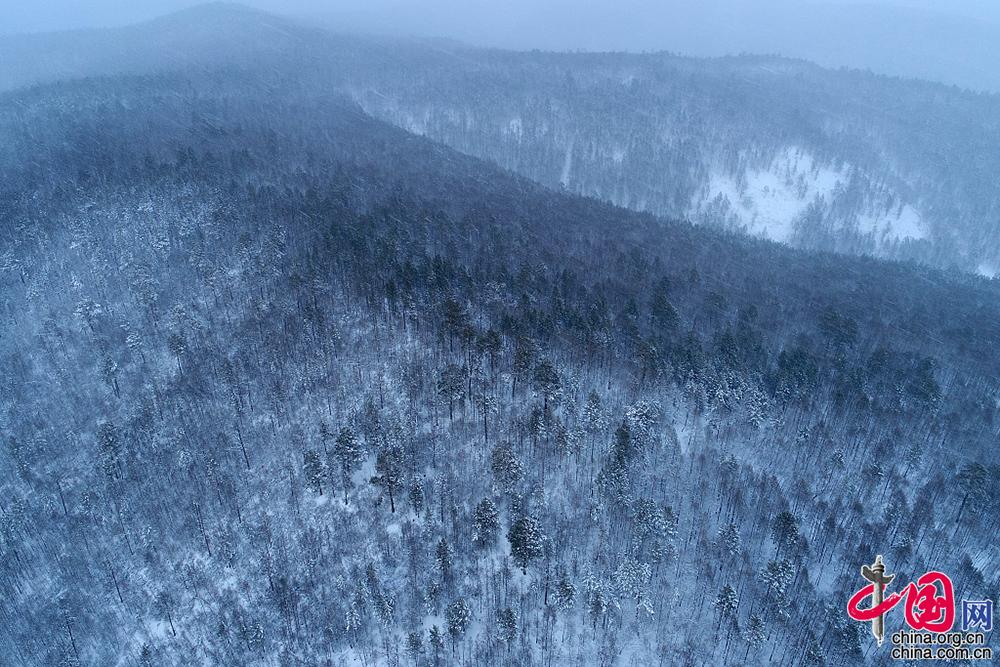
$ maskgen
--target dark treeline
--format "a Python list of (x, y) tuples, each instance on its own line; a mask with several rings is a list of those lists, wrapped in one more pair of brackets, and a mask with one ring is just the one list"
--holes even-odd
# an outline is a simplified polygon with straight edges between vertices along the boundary
[(92, 79), (9, 93), (0, 98), (0, 432), (1, 650), (16, 664), (747, 664), (852, 664), (888, 659), (844, 612), (844, 601), (861, 583), (857, 568), (881, 552), (904, 583), (930, 568), (951, 572), (962, 596), (996, 597), (997, 464), (1000, 297), (996, 284), (901, 264), (796, 251), (551, 191), (372, 119), (348, 102), (292, 82), (228, 73), (190, 77)]
[(302, 82), (312, 90), (339, 90), (376, 117), (507, 168), (553, 188), (599, 198), (628, 208), (764, 236), (806, 248), (891, 257), (991, 276), (1000, 273), (1000, 193), (995, 176), (1000, 167), (1000, 97), (922, 81), (892, 78), (854, 70), (828, 70), (800, 60), (752, 55), (704, 59), (667, 54), (509, 52), (431, 40), (403, 40), (338, 34), (235, 5), (211, 3), (146, 23), (112, 30), (9, 38), (0, 43), (0, 90), (88, 75), (212, 70), (225, 66)]

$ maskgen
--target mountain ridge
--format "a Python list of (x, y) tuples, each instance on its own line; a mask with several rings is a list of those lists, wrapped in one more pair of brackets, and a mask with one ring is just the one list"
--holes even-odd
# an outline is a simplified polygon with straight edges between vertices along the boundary
[[(348, 93), (371, 114), (552, 186), (668, 217), (684, 217), (806, 247), (893, 257), (992, 275), (1000, 264), (1000, 190), (989, 174), (999, 167), (988, 137), (1000, 137), (1000, 96), (970, 93), (944, 86), (847, 70), (827, 70), (807, 62), (764, 56), (699, 59), (665, 54), (515, 52), (420, 40), (339, 35), (236, 5), (213, 4), (166, 17), (167, 38), (154, 26), (118, 29), (113, 58), (93, 32), (85, 45), (48, 53), (50, 60), (64, 62), (57, 78), (92, 73), (137, 73), (196, 67), (273, 68)], [(45, 78), (46, 65), (28, 41), (19, 49), (6, 44), (6, 86)], [(423, 91), (430, 87), (443, 92), (431, 102)], [(575, 144), (574, 136), (585, 136), (588, 145)]]
[(0, 94), (0, 497), (2, 650), (21, 664), (316, 664), (569, 664), (647, 662), (682, 664), (878, 664), (875, 642), (840, 610), (862, 581), (856, 567), (880, 552), (896, 572), (947, 571), (968, 596), (995, 597), (997, 554), (990, 539), (1000, 514), (997, 466), (1000, 284), (911, 264), (798, 249), (562, 192), (371, 116), (336, 87), (314, 85), (316, 73), (192, 68), (189, 72), (76, 79)]

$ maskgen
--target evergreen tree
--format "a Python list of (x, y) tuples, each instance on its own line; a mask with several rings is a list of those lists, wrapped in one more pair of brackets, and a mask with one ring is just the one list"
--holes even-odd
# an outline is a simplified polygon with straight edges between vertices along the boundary
[(512, 607), (506, 607), (497, 613), (497, 621), (496, 638), (500, 641), (508, 644), (512, 642), (516, 639), (518, 630), (518, 614)]
[(766, 638), (766, 628), (762, 619), (760, 616), (752, 614), (748, 619), (746, 628), (744, 632), (744, 638), (748, 645), (744, 660), (745, 662), (751, 650), (756, 651), (762, 646)]
[(113, 478), (121, 476), (120, 451), (120, 445), (117, 432), (114, 425), (110, 422), (103, 422), (98, 429), (98, 438), (100, 450), (101, 461), (101, 465), (104, 471), (108, 476)]
[(497, 486), (502, 492), (514, 494), (524, 475), (523, 465), (514, 452), (510, 444), (500, 444), (493, 449), (490, 459), (490, 468)]
[(548, 359), (543, 359), (536, 365), (533, 375), (533, 382), (536, 389), (543, 397), (543, 410), (547, 411), (549, 404), (555, 400), (561, 394), (562, 386), (559, 375), (553, 364)]
[(348, 504), (348, 493), (351, 487), (351, 476), (363, 458), (363, 452), (357, 438), (351, 430), (345, 427), (339, 433), (335, 443), (334, 454), (341, 472), (342, 483), (344, 490), (344, 504)]
[(378, 475), (370, 479), (372, 483), (382, 488), (389, 497), (391, 513), (395, 513), (395, 506), (394, 499), (403, 485), (404, 463), (404, 456), (402, 448), (398, 446), (393, 446), (379, 451), (376, 461), (376, 471)]
[(455, 364), (448, 364), (442, 371), (439, 378), (437, 386), (439, 395), (448, 402), (449, 412), (449, 419), (453, 419), (454, 415), (453, 406), (455, 401), (459, 401), (464, 397), (465, 379), (465, 373), (463, 368)]
[(433, 663), (435, 666), (440, 664), (444, 647), (444, 637), (437, 625), (433, 625), (428, 632), (429, 632), (429, 643), (431, 647), (431, 651)]
[(418, 662), (424, 650), (422, 638), (420, 632), (410, 632), (407, 634), (406, 645), (406, 650), (415, 664)]
[(545, 538), (537, 520), (532, 517), (524, 516), (517, 519), (511, 527), (508, 533), (508, 539), (511, 545), (511, 551), (515, 564), (522, 569), (522, 573), (526, 574), (527, 567), (531, 561), (543, 555)]
[(424, 494), (423, 485), (418, 481), (411, 486), (409, 496), (411, 507), (414, 513), (419, 516), (423, 510), (425, 497)]
[(323, 479), (324, 473), (323, 468), (319, 454), (314, 450), (309, 449), (305, 452), (304, 456), (303, 471), (307, 484), (312, 490), (323, 496)]
[(162, 590), (157, 595), (154, 602), (155, 608), (162, 618), (168, 622), (172, 636), (176, 636), (176, 631), (173, 623), (172, 616), (174, 605), (174, 600), (172, 594), (166, 590)]
[(714, 603), (719, 615), (720, 626), (724, 619), (732, 617), (736, 612), (738, 605), (738, 599), (736, 591), (727, 583), (720, 591)]
[(460, 598), (448, 605), (446, 612), (446, 617), (448, 632), (456, 643), (468, 628), (471, 622), (471, 610), (464, 599)]
[(477, 504), (473, 516), (473, 532), (472, 539), (474, 544), (483, 547), (493, 546), (500, 528), (499, 511), (491, 499), (485, 498)]
[(719, 529), (717, 542), (720, 549), (727, 558), (735, 558), (739, 556), (741, 547), (741, 541), (738, 528), (734, 522), (730, 522), (724, 525)]
[(783, 553), (787, 554), (795, 548), (798, 542), (799, 536), (799, 528), (797, 519), (790, 511), (783, 511), (777, 515), (772, 527), (772, 535), (777, 546), (777, 555), (780, 557)]
[(453, 557), (451, 548), (446, 539), (442, 537), (437, 544), (435, 551), (435, 559), (440, 577), (444, 581), (450, 581), (452, 576)]
[(577, 593), (577, 588), (570, 579), (568, 574), (564, 568), (560, 575), (559, 581), (556, 588), (556, 605), (562, 611), (569, 611), (574, 607)]

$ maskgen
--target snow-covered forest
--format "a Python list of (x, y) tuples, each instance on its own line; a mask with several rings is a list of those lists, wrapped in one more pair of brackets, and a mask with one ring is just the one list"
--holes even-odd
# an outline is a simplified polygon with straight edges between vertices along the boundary
[(303, 86), (346, 94), (377, 118), (497, 164), (557, 190), (594, 197), (634, 210), (745, 232), (798, 247), (907, 260), (994, 277), (1000, 273), (1000, 141), (1000, 96), (854, 70), (830, 70), (796, 59), (748, 55), (706, 59), (667, 54), (510, 52), (442, 41), (359, 36), (331, 32), (266, 14), (219, 4), (198, 7), (148, 23), (118, 29), (0, 39), (0, 90), (79, 76), (229, 68), (244, 71), (290, 72)]
[(881, 553), (903, 582), (931, 569), (951, 572), (958, 598), (997, 599), (1000, 515), (1000, 283), (916, 264), (793, 248), (716, 226), (665, 218), (554, 189), (371, 116), (353, 98), (277, 62), (258, 71), (232, 66), (156, 74), (115, 73), (16, 88), (0, 96), (0, 662), (13, 665), (889, 665), (865, 626), (847, 619), (845, 601), (860, 586), (859, 567)]

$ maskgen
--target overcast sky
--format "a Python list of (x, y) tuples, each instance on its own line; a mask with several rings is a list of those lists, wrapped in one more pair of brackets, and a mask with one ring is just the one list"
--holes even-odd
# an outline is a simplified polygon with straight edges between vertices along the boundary
[[(312, 17), (343, 30), (455, 38), (476, 45), (567, 50), (666, 50), (693, 55), (710, 56), (748, 52), (777, 54), (805, 58), (827, 66), (867, 67), (877, 72), (915, 76), (977, 88), (1000, 90), (1000, 73), (994, 71), (1000, 59), (1000, 0), (755, 0), (412, 0), (248, 0), (245, 4), (280, 13)], [(0, 0), (0, 34), (121, 25), (152, 18), (200, 2), (177, 0)]]
[[(277, 12), (338, 17), (360, 24), (382, 24), (386, 30), (408, 29), (414, 33), (428, 33), (459, 37), (473, 35), (484, 36), (495, 42), (518, 42), (529, 38), (508, 32), (514, 29), (523, 29), (544, 48), (545, 34), (560, 42), (564, 41), (566, 32), (581, 23), (605, 18), (608, 22), (592, 23), (588, 33), (603, 32), (608, 42), (628, 42), (630, 35), (621, 27), (640, 28), (645, 41), (657, 30), (670, 32), (670, 23), (679, 20), (725, 20), (728, 12), (744, 15), (753, 11), (772, 12), (777, 8), (786, 10), (806, 4), (880, 5), (1000, 22), (1000, 3), (996, 0), (870, 0), (866, 3), (848, 0), (511, 0), (505, 2), (491, 0), (245, 0), (246, 4)], [(202, 2), (184, 0), (0, 0), (0, 32), (6, 34), (121, 25), (154, 17)]]

